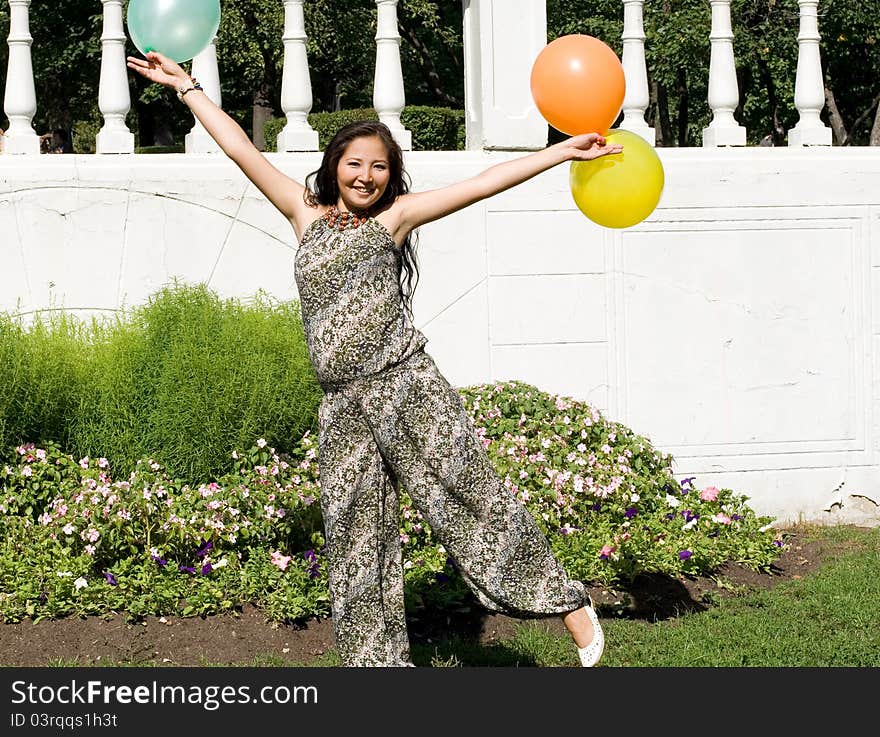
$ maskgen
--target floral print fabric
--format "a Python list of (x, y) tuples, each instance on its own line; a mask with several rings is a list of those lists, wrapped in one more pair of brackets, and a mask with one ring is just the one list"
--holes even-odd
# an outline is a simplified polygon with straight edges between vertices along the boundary
[[(325, 394), (319, 410), (319, 468), (322, 510), (329, 558), (328, 575), (336, 643), (345, 666), (411, 666), (404, 606), (398, 487), (405, 488), (479, 600), (488, 608), (521, 617), (559, 614), (582, 607), (588, 600), (582, 583), (568, 579), (530, 513), (503, 485), (483, 447), (458, 392), (447, 382), (423, 347), (425, 338), (400, 315), (391, 320), (389, 279), (396, 291), (399, 270), (392, 275), (381, 249), (394, 248), (385, 228), (371, 220), (359, 229), (327, 234), (328, 226), (310, 227), (303, 242), (313, 250), (297, 273), (298, 281), (314, 274), (322, 284), (343, 285), (336, 299), (350, 305), (347, 289), (365, 290), (356, 303), (379, 305), (380, 315), (360, 311), (356, 320), (335, 319), (318, 326), (312, 307), (327, 315), (340, 313), (314, 293), (315, 284), (301, 284), (312, 297), (302, 301), (303, 317), (312, 327), (309, 348), (321, 369)], [(333, 257), (321, 258), (320, 233), (324, 234)], [(332, 329), (366, 333), (362, 336), (335, 335)], [(349, 352), (355, 346), (365, 347), (365, 354), (357, 359)], [(353, 357), (358, 375), (343, 360), (343, 355)], [(400, 332), (383, 332), (381, 325), (395, 324)], [(391, 334), (388, 345), (369, 343)], [(344, 347), (335, 355), (324, 354), (331, 347)], [(404, 312), (398, 296), (395, 309)]]

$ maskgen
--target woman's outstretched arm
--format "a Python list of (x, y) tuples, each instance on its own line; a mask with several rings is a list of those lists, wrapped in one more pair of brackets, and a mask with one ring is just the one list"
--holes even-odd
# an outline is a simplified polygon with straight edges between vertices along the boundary
[(607, 144), (604, 136), (594, 133), (575, 136), (536, 152), (513, 160), (492, 166), (476, 176), (439, 189), (409, 194), (400, 198), (395, 208), (402, 228), (407, 232), (425, 223), (430, 222), (513, 187), (563, 162), (575, 160), (588, 160), (611, 154), (619, 153), (623, 150), (621, 144)]
[[(204, 92), (193, 90), (184, 95), (183, 100), (225, 154), (234, 161), (248, 178), (291, 223), (299, 238), (314, 214), (303, 201), (304, 185), (284, 174), (271, 164), (253, 144), (239, 125), (210, 99)], [(192, 79), (176, 62), (156, 52), (149, 52), (144, 60), (128, 56), (127, 66), (151, 81), (176, 90), (192, 87)]]

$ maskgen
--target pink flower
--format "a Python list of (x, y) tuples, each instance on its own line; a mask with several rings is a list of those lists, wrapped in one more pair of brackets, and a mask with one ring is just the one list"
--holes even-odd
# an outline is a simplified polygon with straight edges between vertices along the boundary
[(710, 486), (703, 489), (700, 493), (700, 499), (704, 501), (715, 501), (717, 498), (720, 490), (713, 486)]
[(599, 552), (599, 557), (603, 559), (607, 559), (612, 553), (616, 551), (616, 547), (605, 544)]
[(288, 565), (292, 558), (292, 556), (286, 556), (282, 555), (279, 551), (273, 551), (271, 554), (271, 563), (277, 566), (280, 570), (284, 571)]
[(713, 515), (712, 519), (717, 522), (721, 524), (727, 525), (731, 524), (731, 518), (725, 514), (720, 513)]
[(88, 469), (89, 467), (89, 457), (87, 456), (81, 459), (80, 459), (79, 463), (80, 467), (84, 469)]

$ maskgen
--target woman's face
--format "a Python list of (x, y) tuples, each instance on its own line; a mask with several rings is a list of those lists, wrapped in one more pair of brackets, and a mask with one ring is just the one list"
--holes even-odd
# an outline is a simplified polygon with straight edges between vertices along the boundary
[(367, 210), (381, 198), (389, 181), (389, 171), (388, 152), (380, 138), (374, 136), (355, 138), (348, 144), (338, 162), (336, 175), (340, 194), (340, 201), (336, 206), (341, 210)]

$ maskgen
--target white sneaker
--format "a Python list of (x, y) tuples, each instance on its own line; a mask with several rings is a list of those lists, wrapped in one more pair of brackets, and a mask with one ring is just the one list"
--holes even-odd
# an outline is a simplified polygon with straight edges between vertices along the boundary
[(582, 667), (592, 667), (598, 662), (602, 655), (604, 650), (604, 634), (594, 609), (592, 600), (589, 596), (589, 605), (584, 605), (593, 627), (593, 638), (589, 645), (577, 648)]

